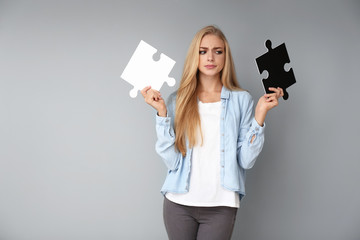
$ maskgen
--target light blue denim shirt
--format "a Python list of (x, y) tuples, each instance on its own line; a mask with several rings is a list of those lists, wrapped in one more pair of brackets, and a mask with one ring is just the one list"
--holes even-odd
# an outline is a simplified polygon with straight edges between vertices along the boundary
[[(231, 91), (222, 86), (221, 97), (221, 101), (220, 138), (220, 148), (221, 184), (224, 188), (236, 192), (240, 195), (240, 200), (245, 194), (245, 181), (246, 175), (245, 170), (252, 168), (256, 160), (262, 149), (264, 142), (264, 132), (265, 124), (262, 128), (257, 122), (253, 116), (253, 100), (250, 94), (245, 91)], [(167, 103), (167, 117), (161, 117), (156, 114), (156, 132), (157, 136), (156, 151), (163, 160), (169, 170), (161, 192), (164, 196), (167, 192), (180, 193), (184, 193), (188, 192), (191, 167), (192, 150), (187, 141), (187, 151), (184, 157), (175, 147), (174, 117), (175, 111), (176, 91), (169, 96)], [(251, 139), (255, 134), (255, 139), (251, 144)]]

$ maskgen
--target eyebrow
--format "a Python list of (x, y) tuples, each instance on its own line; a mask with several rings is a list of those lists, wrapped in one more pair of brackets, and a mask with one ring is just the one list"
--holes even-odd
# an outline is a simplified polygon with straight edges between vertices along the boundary
[[(215, 47), (212, 49), (224, 49), (221, 47)], [(206, 47), (199, 47), (203, 49), (209, 49)]]

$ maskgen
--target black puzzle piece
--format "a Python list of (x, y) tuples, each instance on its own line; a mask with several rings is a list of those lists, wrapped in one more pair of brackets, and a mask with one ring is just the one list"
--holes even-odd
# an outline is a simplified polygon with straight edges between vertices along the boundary
[(265, 70), (268, 71), (269, 74), (267, 79), (262, 79), (262, 80), (266, 93), (273, 93), (267, 88), (272, 87), (276, 87), (274, 88), (280, 87), (283, 89), (284, 93), (283, 99), (286, 100), (288, 99), (289, 95), (286, 89), (295, 83), (296, 81), (292, 68), (286, 72), (284, 69), (284, 65), (287, 63), (291, 63), (286, 49), (285, 43), (283, 43), (277, 47), (272, 49), (271, 43), (272, 44), (270, 40), (268, 40), (264, 43), (268, 50), (268, 52), (257, 58), (256, 57), (256, 61), (260, 74)]

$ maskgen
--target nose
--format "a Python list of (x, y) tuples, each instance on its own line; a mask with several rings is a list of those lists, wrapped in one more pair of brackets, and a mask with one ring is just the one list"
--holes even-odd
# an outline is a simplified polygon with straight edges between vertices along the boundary
[(213, 62), (214, 61), (213, 54), (210, 50), (208, 53), (208, 54), (207, 58), (209, 62)]

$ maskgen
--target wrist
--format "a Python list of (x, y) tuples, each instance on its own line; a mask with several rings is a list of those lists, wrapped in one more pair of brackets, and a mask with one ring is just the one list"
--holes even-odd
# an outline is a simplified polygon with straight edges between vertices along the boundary
[(255, 119), (260, 126), (263, 126), (264, 124), (267, 112), (268, 111), (262, 111), (257, 109), (255, 113)]
[(165, 109), (161, 109), (163, 110), (159, 110), (157, 114), (161, 117), (167, 117), (167, 110)]
[(264, 125), (264, 121), (265, 120), (257, 119), (255, 115), (255, 119), (259, 126), (263, 127)]

